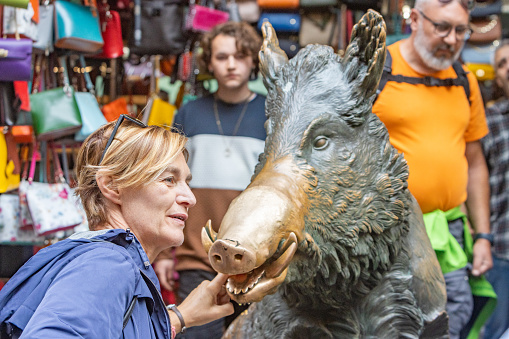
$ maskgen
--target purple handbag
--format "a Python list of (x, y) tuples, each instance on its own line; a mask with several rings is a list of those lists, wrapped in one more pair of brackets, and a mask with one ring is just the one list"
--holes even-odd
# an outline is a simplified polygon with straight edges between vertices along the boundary
[(0, 81), (29, 81), (31, 77), (32, 40), (26, 39), (4, 38), (6, 39), (0, 39)]

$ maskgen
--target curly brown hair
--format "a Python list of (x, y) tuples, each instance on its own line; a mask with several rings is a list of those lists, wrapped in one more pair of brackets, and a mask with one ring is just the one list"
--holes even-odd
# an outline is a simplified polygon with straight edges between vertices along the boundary
[(236, 44), (237, 50), (252, 57), (254, 67), (254, 73), (258, 75), (259, 65), (258, 53), (262, 44), (262, 40), (260, 36), (252, 26), (245, 22), (228, 22), (223, 24), (216, 26), (209, 32), (204, 35), (201, 40), (202, 53), (200, 55), (198, 59), (203, 69), (208, 71), (208, 67), (211, 61), (212, 49), (212, 41), (220, 34), (233, 37), (236, 39)]

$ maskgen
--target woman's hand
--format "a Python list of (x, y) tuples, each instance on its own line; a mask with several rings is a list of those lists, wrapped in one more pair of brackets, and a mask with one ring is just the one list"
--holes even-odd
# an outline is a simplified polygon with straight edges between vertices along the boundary
[[(178, 310), (180, 311), (185, 322), (185, 327), (199, 326), (224, 317), (233, 313), (234, 309), (226, 290), (225, 284), (229, 276), (220, 273), (211, 281), (204, 281), (188, 295), (188, 297), (178, 306)], [(174, 312), (169, 310), (171, 322), (178, 334), (181, 329), (180, 321)]]
[(162, 287), (169, 291), (173, 291), (175, 283), (174, 278), (175, 271), (174, 270), (174, 259), (163, 258), (159, 259), (154, 261), (153, 266), (155, 272), (157, 276)]

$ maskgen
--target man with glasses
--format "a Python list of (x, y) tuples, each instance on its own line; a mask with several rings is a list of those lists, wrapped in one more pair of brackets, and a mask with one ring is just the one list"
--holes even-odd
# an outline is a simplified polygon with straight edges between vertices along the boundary
[[(386, 125), (392, 144), (404, 154), (409, 166), (409, 189), (418, 201), (423, 213), (427, 231), (440, 263), (445, 278), (448, 298), (447, 303), (451, 338), (460, 338), (472, 327), (469, 323), (474, 307), (472, 292), (468, 282), (469, 273), (478, 278), (492, 267), (491, 251), (488, 171), (479, 140), (488, 133), (480, 91), (475, 76), (457, 61), (465, 41), (470, 37), (469, 13), (474, 1), (458, 0), (416, 0), (410, 18), (411, 36), (388, 47), (388, 54), (378, 94), (373, 110)], [(469, 265), (466, 253), (473, 239), (464, 231), (467, 218), (463, 211), (464, 206), (468, 212), (468, 219), (474, 231), (473, 262)]]

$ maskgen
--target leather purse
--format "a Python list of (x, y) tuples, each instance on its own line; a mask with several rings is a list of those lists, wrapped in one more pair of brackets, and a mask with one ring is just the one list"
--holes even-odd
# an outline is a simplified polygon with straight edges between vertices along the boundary
[(471, 18), (481, 18), (496, 14), (501, 14), (502, 12), (502, 0), (495, 0), (497, 1), (488, 2), (484, 2), (476, 1), (476, 5), (472, 10), (470, 13)]
[(281, 12), (280, 13), (274, 12), (262, 12), (262, 13), (258, 22), (258, 30), (262, 31), (261, 30), (262, 24), (266, 21), (270, 22), (276, 32), (287, 33), (298, 33), (300, 29), (301, 23), (301, 17), (299, 13)]
[(493, 66), (490, 64), (480, 64), (466, 63), (467, 68), (475, 75), (478, 81), (494, 80), (495, 76), (495, 72)]
[[(75, 92), (75, 97), (81, 117), (82, 125), (80, 131), (76, 133), (75, 138), (76, 141), (84, 141), (90, 134), (103, 125), (107, 123), (107, 121), (104, 116), (93, 93), (94, 93), (94, 87), (88, 73), (84, 71), (84, 77), (86, 82), (86, 86), (89, 92)], [(80, 55), (81, 70), (87, 70), (83, 55)]]
[(55, 10), (55, 46), (59, 48), (91, 53), (97, 52), (104, 44), (99, 23), (99, 17), (97, 13), (97, 8), (90, 6), (84, 6), (71, 2), (63, 0), (57, 0), (54, 2)]
[(31, 115), (36, 136), (40, 140), (48, 140), (55, 139), (66, 136), (73, 135), (81, 129), (82, 125), (81, 117), (74, 93), (74, 89), (70, 86), (67, 71), (65, 56), (60, 57), (60, 65), (63, 69), (64, 86), (51, 89), (36, 93), (30, 94), (31, 108)]
[(288, 58), (291, 58), (295, 56), (301, 48), (298, 41), (298, 37), (291, 37), (293, 36), (286, 38), (280, 38), (279, 41), (279, 47), (287, 54)]
[(163, 55), (179, 55), (184, 49), (186, 38), (183, 31), (184, 15), (184, 4), (182, 0), (135, 0), (134, 19), (133, 17), (134, 26), (130, 34), (128, 45), (130, 49), (130, 53), (141, 56), (146, 55), (154, 55), (158, 54)]
[(14, 81), (18, 80), (29, 81), (31, 77), (32, 46), (32, 41), (28, 39), (4, 38), (6, 39), (0, 39), (0, 81)]
[(299, 8), (299, 0), (257, 0), (258, 6), (263, 9), (295, 9)]
[(175, 106), (164, 100), (156, 96), (150, 99), (151, 103), (147, 104), (150, 108), (147, 113), (147, 117), (144, 116), (143, 119), (147, 125), (154, 125), (163, 127), (167, 129), (171, 128), (176, 110), (176, 106)]
[(101, 11), (100, 14), (101, 30), (102, 36), (104, 43), (101, 53), (94, 56), (100, 58), (112, 59), (120, 57), (123, 55), (123, 45), (121, 24), (120, 20), (120, 16), (118, 12), (109, 9), (109, 8), (105, 11)]
[(371, 8), (372, 9), (379, 11), (381, 7), (382, 0), (341, 0), (341, 3), (346, 5), (348, 9), (355, 10), (363, 10), (365, 11)]
[(20, 108), (21, 103), (20, 99), (16, 96), (13, 83), (11, 82), (0, 82), (0, 126), (11, 126), (15, 124)]
[(39, 9), (38, 39), (33, 44), (33, 48), (44, 52), (48, 54), (54, 51), (54, 4), (42, 4)]
[(194, 0), (190, 0), (189, 10), (186, 17), (185, 26), (186, 30), (198, 33), (202, 33), (207, 32), (217, 25), (227, 22), (229, 19), (229, 13), (214, 8), (196, 4)]
[(117, 120), (120, 116), (122, 114), (130, 115), (129, 114), (129, 112), (127, 102), (124, 97), (120, 97), (120, 98), (114, 100), (109, 103), (102, 106), (101, 110), (106, 120), (109, 122)]

